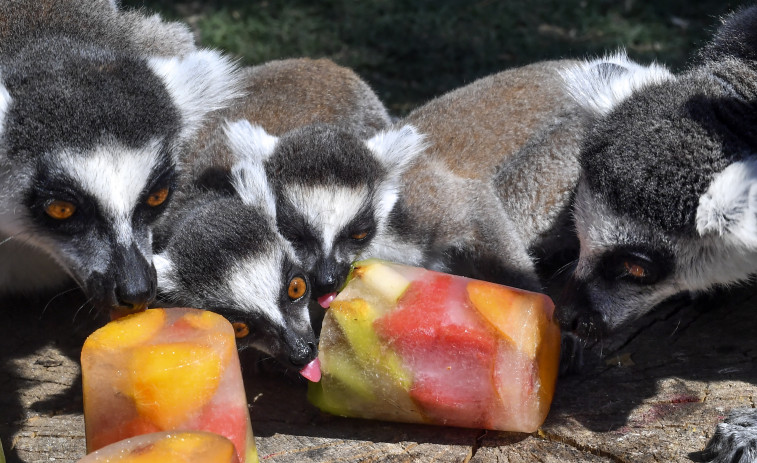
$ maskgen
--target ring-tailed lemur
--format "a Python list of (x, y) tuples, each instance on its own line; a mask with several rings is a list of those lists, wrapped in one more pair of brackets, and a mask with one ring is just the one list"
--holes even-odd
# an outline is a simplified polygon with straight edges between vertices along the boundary
[(183, 143), (195, 133), (207, 112), (224, 106), (235, 94), (235, 65), (215, 51), (196, 50), (186, 27), (136, 13), (118, 11), (112, 2), (103, 0), (8, 0), (0, 4), (0, 292), (29, 292), (59, 287), (71, 279), (82, 288), (96, 308), (122, 307), (133, 311), (144, 307), (155, 295), (155, 272), (152, 264), (151, 227), (168, 203), (173, 188), (175, 159)]
[[(250, 344), (278, 359), (282, 364), (293, 369), (316, 357), (315, 338), (308, 314), (310, 287), (307, 276), (297, 271), (300, 261), (289, 242), (281, 238), (276, 225), (277, 213), (261, 163), (255, 151), (273, 146), (273, 138), (262, 130), (253, 130), (247, 120), (252, 120), (274, 133), (284, 133), (297, 127), (321, 121), (361, 134), (370, 134), (390, 123), (383, 105), (367, 85), (352, 71), (327, 60), (293, 59), (273, 62), (243, 70), (244, 98), (215, 115), (213, 124), (206, 127), (182, 160), (182, 172), (176, 200), (159, 226), (156, 241), (158, 279), (160, 296), (176, 304), (193, 305), (223, 313), (231, 320), (249, 324), (254, 331), (240, 339), (240, 345)], [(292, 301), (288, 288), (295, 277), (305, 283), (305, 295)], [(239, 172), (261, 172), (261, 177), (250, 176)], [(252, 296), (249, 288), (264, 288)], [(226, 119), (242, 121), (227, 125)], [(197, 238), (197, 230), (202, 230), (202, 238)]]
[[(275, 220), (275, 207), (262, 167), (259, 163), (248, 163), (241, 157), (230, 172), (229, 189), (208, 189), (193, 185), (186, 186), (171, 208), (169, 219), (157, 229), (155, 259), (161, 300), (174, 304), (198, 307), (223, 314), (240, 332), (238, 336), (238, 347), (252, 346), (274, 357), (285, 367), (300, 369), (316, 357), (317, 352), (315, 335), (311, 327), (308, 309), (310, 290), (306, 274), (299, 267), (292, 247), (277, 231)], [(246, 140), (236, 134), (236, 128), (232, 125), (225, 129), (233, 151), (247, 151)]]
[[(566, 74), (566, 81), (578, 100), (596, 119), (585, 140), (581, 155), (582, 175), (575, 202), (575, 219), (581, 246), (573, 284), (559, 306), (563, 323), (585, 337), (597, 337), (639, 317), (670, 296), (685, 291), (698, 292), (743, 281), (757, 271), (757, 7), (750, 7), (728, 17), (711, 42), (702, 49), (698, 61), (682, 74), (674, 75), (662, 69), (649, 73), (639, 73), (621, 56), (588, 62)], [(753, 409), (744, 416), (737, 414), (720, 426), (706, 451), (708, 462), (753, 461), (757, 458), (757, 414)]]

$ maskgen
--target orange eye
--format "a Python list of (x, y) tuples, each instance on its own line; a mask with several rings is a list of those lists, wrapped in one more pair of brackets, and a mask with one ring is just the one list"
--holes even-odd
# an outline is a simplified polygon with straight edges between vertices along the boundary
[(288, 295), (290, 299), (294, 300), (298, 299), (303, 296), (306, 292), (307, 288), (307, 284), (302, 277), (295, 277), (290, 281), (288, 289)]
[(250, 331), (248, 326), (246, 323), (240, 322), (233, 322), (232, 325), (235, 335), (236, 338), (243, 338), (249, 335)]
[(156, 207), (164, 203), (169, 193), (169, 189), (166, 187), (164, 187), (151, 192), (146, 201), (147, 204), (152, 207)]
[(73, 215), (76, 210), (76, 206), (70, 202), (59, 200), (54, 200), (45, 207), (45, 212), (51, 217), (58, 220), (64, 220), (69, 218)]
[(361, 240), (367, 237), (368, 233), (367, 231), (360, 231), (362, 232), (355, 233), (351, 235), (351, 238), (357, 240)]
[(624, 266), (627, 273), (632, 276), (636, 278), (644, 278), (647, 274), (646, 270), (642, 266), (628, 262), (624, 262)]

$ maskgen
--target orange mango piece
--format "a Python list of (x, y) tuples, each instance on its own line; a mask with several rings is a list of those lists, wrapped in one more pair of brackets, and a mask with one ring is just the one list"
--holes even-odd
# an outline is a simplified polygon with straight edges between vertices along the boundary
[(88, 337), (82, 350), (106, 350), (110, 351), (127, 348), (141, 344), (153, 337), (163, 326), (166, 317), (164, 310), (147, 310), (142, 312), (131, 314), (109, 323)]
[(222, 364), (218, 354), (211, 348), (184, 342), (143, 346), (135, 348), (129, 363), (129, 370), (132, 374), (130, 391), (126, 391), (133, 399), (138, 413), (154, 422), (163, 429), (169, 429), (179, 425), (204, 406), (213, 396), (221, 379)]
[(527, 354), (531, 359), (535, 358), (543, 333), (548, 322), (543, 306), (544, 296), (517, 291), (500, 285), (482, 281), (472, 280), (467, 284), (467, 292), (470, 300), (482, 317), (507, 338), (513, 342), (519, 350)]
[(176, 433), (160, 433), (141, 436), (121, 441), (101, 449), (82, 459), (79, 463), (194, 463), (238, 463), (234, 446), (228, 439), (216, 434), (205, 432), (178, 432)]

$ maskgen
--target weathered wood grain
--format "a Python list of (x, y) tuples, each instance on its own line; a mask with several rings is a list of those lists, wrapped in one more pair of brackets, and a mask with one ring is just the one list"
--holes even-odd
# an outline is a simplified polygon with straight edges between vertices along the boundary
[[(550, 415), (541, 430), (534, 435), (391, 423), (334, 417), (322, 414), (306, 402), (304, 381), (273, 368), (255, 368), (258, 357), (243, 353), (247, 389), (259, 453), (264, 462), (468, 462), (477, 463), (510, 462), (667, 462), (688, 461), (688, 453), (702, 449), (716, 425), (733, 406), (753, 407), (757, 392), (757, 337), (753, 335), (757, 322), (757, 290), (745, 287), (732, 293), (667, 306), (588, 352), (586, 372), (561, 379)], [(36, 304), (10, 300), (2, 301), (5, 322), (0, 327), (0, 432), (9, 462), (72, 462), (83, 456), (85, 447), (77, 353), (84, 336), (96, 325), (75, 295), (55, 299), (42, 313), (48, 299)]]

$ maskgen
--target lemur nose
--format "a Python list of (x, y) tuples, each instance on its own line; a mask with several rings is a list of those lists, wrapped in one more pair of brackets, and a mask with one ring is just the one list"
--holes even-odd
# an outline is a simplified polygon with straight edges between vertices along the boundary
[(154, 267), (144, 258), (134, 244), (130, 248), (122, 249), (114, 260), (117, 266), (114, 291), (117, 304), (126, 310), (137, 311), (146, 308), (147, 304), (154, 299), (156, 291), (156, 275)]
[(323, 258), (317, 264), (314, 272), (313, 285), (313, 295), (319, 296), (336, 291), (339, 287), (343, 278), (350, 272), (348, 266), (343, 269), (334, 259)]
[(317, 354), (317, 350), (316, 346), (312, 341), (305, 344), (302, 340), (298, 340), (294, 349), (289, 358), (290, 363), (296, 367), (303, 367), (315, 358)]

